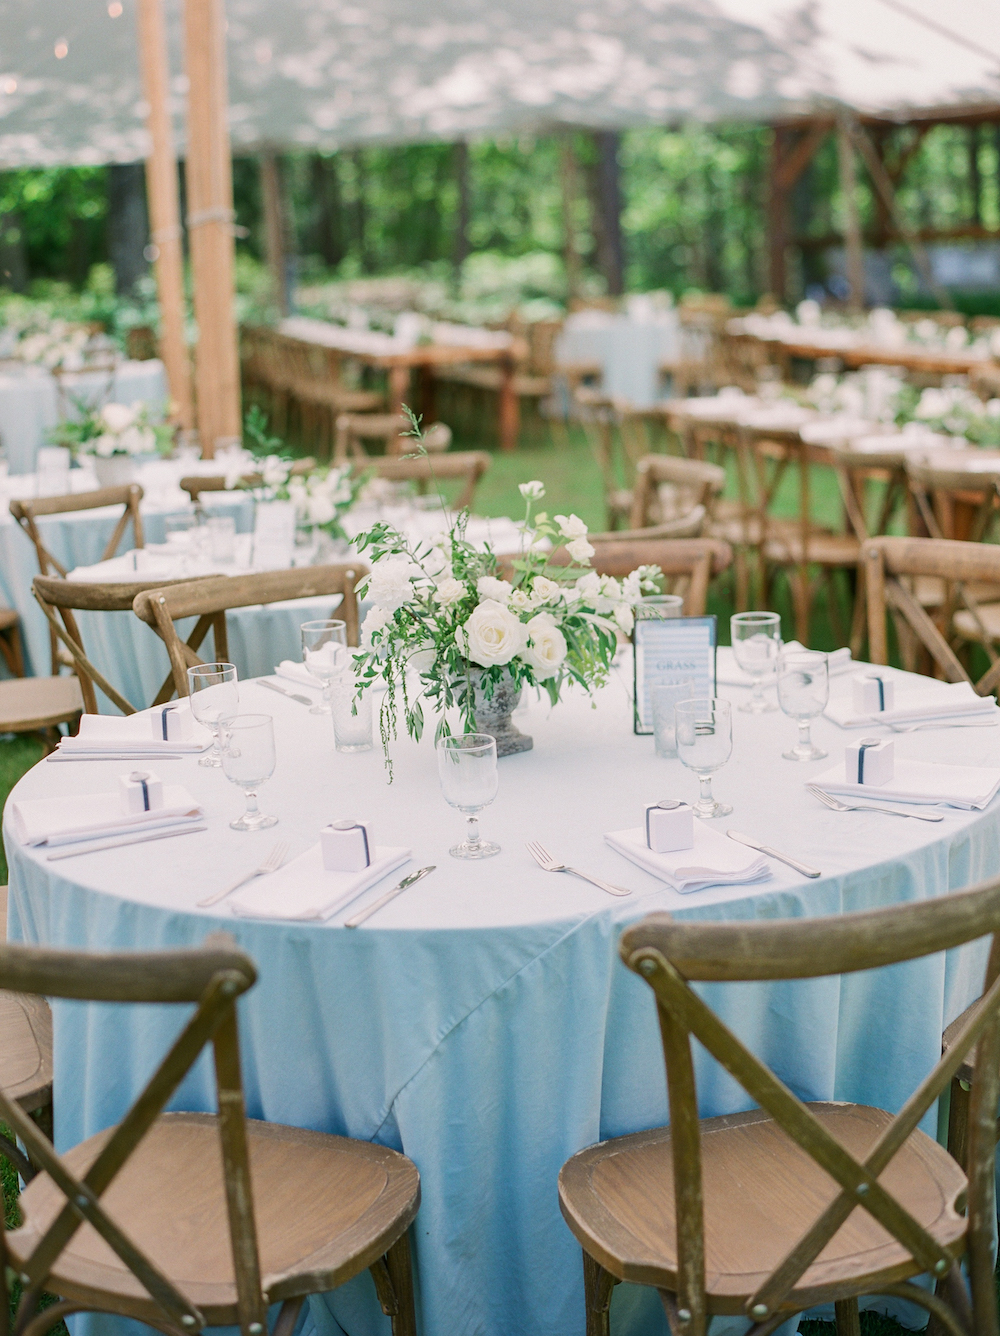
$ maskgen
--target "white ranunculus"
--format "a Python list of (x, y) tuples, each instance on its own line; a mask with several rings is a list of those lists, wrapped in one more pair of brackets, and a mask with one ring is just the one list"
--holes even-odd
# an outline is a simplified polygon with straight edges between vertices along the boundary
[(504, 605), (494, 600), (486, 600), (478, 605), (464, 625), (457, 628), (455, 635), (459, 649), (474, 663), (484, 667), (506, 664), (525, 649), (528, 638), (527, 627)]
[(555, 516), (555, 522), (559, 525), (562, 535), (569, 539), (573, 539), (585, 537), (588, 531), (588, 527), (578, 516), (572, 514), (568, 516), (560, 515)]
[(374, 568), (368, 580), (366, 598), (380, 607), (392, 611), (401, 607), (412, 599), (414, 591), (411, 578), (413, 574), (418, 573), (418, 569), (407, 559), (394, 558), (381, 561)]
[(491, 600), (503, 603), (508, 601), (513, 588), (510, 583), (492, 576), (482, 576), (477, 581), (477, 590), (480, 600)]
[(361, 647), (366, 648), (372, 648), (372, 635), (382, 630), (391, 619), (391, 613), (383, 607), (373, 607), (368, 612), (361, 627)]
[(532, 595), (537, 604), (558, 602), (563, 596), (564, 590), (558, 583), (544, 576), (540, 575), (535, 577), (532, 586)]
[(133, 425), (137, 415), (134, 408), (118, 403), (108, 403), (102, 407), (99, 415), (107, 430), (114, 434), (120, 434)]
[(554, 676), (558, 671), (566, 657), (567, 651), (566, 640), (550, 613), (539, 613), (527, 623), (525, 628), (531, 638), (522, 656), (534, 669), (536, 679), (541, 680)]
[(544, 484), (538, 480), (533, 480), (519, 485), (519, 489), (520, 493), (525, 499), (536, 500), (542, 499), (545, 494)]
[(568, 553), (574, 561), (581, 563), (588, 561), (594, 554), (595, 550), (592, 544), (584, 537), (576, 537), (565, 545)]
[(435, 598), (438, 603), (445, 607), (450, 606), (462, 599), (467, 591), (465, 583), (454, 578), (446, 578), (436, 587)]
[(509, 606), (515, 611), (520, 613), (531, 610), (536, 606), (538, 601), (534, 596), (523, 589), (514, 589), (510, 595), (508, 601)]

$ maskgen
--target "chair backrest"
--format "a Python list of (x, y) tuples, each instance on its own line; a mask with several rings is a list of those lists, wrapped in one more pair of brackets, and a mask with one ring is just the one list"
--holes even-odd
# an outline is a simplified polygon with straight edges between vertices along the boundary
[[(760, 1333), (773, 1331), (795, 1304), (795, 1284), (857, 1207), (865, 1210), (915, 1258), (912, 1275), (928, 1272), (970, 1300), (958, 1263), (879, 1181), (879, 1177), (950, 1082), (970, 1049), (978, 1043), (969, 1122), (969, 1222), (966, 1240), (975, 1322), (955, 1322), (953, 1330), (998, 1336), (998, 1319), (993, 1273), (992, 1233), (995, 1226), (994, 1173), (997, 1107), (1000, 1089), (1000, 880), (994, 879), (967, 891), (881, 910), (808, 920), (678, 923), (664, 913), (653, 914), (624, 931), (619, 950), (626, 965), (648, 983), (655, 994), (667, 1073), (678, 1256), (677, 1307), (691, 1314), (683, 1329), (692, 1336), (704, 1336), (707, 1324), (700, 1125), (691, 1040), (694, 1036), (774, 1121), (835, 1183), (839, 1191), (745, 1304)], [(689, 985), (707, 981), (760, 981), (816, 978), (872, 969), (937, 953), (987, 935), (993, 936), (982, 999), (948, 1052), (879, 1135), (863, 1160), (859, 1160), (829, 1133), (797, 1096), (750, 1052)], [(894, 1286), (926, 1308), (935, 1298), (914, 1286)]]
[[(262, 1290), (248, 1152), (235, 1000), (256, 983), (255, 964), (223, 933), (207, 938), (202, 948), (151, 953), (90, 954), (17, 945), (0, 945), (0, 979), (3, 989), (36, 996), (79, 1000), (161, 1004), (194, 1004), (195, 1010), (134, 1104), (112, 1132), (85, 1175), (79, 1178), (15, 1101), (0, 1091), (0, 1115), (66, 1198), (66, 1204), (46, 1229), (22, 1266), (22, 1313), (32, 1313), (54, 1262), (85, 1220), (103, 1239), (163, 1311), (164, 1327), (173, 1330), (202, 1330), (206, 1318), (107, 1214), (100, 1199), (208, 1044), (212, 1044), (219, 1113), (218, 1128), (241, 1331), (266, 1330), (267, 1303)], [(0, 1268), (0, 1301), (6, 1314), (9, 1302), (5, 1269)], [(80, 1306), (68, 1302), (49, 1311), (53, 1321)]]
[(656, 521), (650, 513), (659, 497), (659, 489), (665, 485), (675, 489), (683, 511), (689, 511), (697, 505), (703, 506), (710, 518), (717, 498), (723, 493), (726, 482), (725, 470), (717, 465), (702, 461), (674, 456), (653, 454), (647, 456), (637, 462), (631, 521), (631, 527), (638, 529)]
[(50, 630), (66, 648), (72, 660), (75, 673), (79, 679), (85, 712), (98, 713), (95, 685), (126, 715), (137, 712), (135, 707), (113, 686), (87, 657), (78, 624), (73, 614), (77, 611), (131, 611), (136, 595), (147, 590), (165, 587), (182, 581), (140, 581), (116, 583), (88, 583), (61, 578), (38, 576), (32, 581), (32, 593), (50, 625)]
[(471, 508), (479, 482), (491, 465), (490, 455), (485, 450), (447, 453), (425, 457), (367, 459), (363, 467), (355, 464), (355, 473), (371, 469), (378, 478), (396, 482), (415, 482), (420, 490), (439, 482), (462, 480), (464, 484), (452, 507), (458, 510)]
[[(197, 502), (202, 492), (227, 490), (228, 479), (223, 475), (189, 475), (181, 478), (178, 485), (183, 490), (187, 492), (193, 502)], [(304, 457), (293, 462), (289, 471), (289, 476), (302, 476), (310, 473), (318, 467), (315, 457)], [(236, 485), (240, 488), (251, 489), (263, 486), (263, 476), (257, 472), (248, 472), (237, 479)]]
[[(728, 568), (733, 558), (732, 550), (728, 544), (720, 540), (706, 538), (681, 540), (636, 538), (627, 534), (614, 534), (595, 543), (595, 553), (591, 560), (592, 567), (599, 574), (621, 579), (642, 565), (658, 565), (675, 592), (685, 594), (684, 613), (689, 616), (704, 616), (708, 589), (711, 578)], [(568, 559), (560, 550), (551, 557), (555, 564)]]
[[(345, 622), (348, 645), (358, 645), (358, 613), (356, 587), (369, 570), (362, 562), (346, 564), (318, 566), (229, 577), (206, 577), (139, 593), (132, 604), (134, 613), (156, 631), (166, 645), (172, 671), (153, 704), (168, 701), (175, 690), (181, 699), (188, 695), (187, 669), (202, 662), (196, 652), (210, 629), (214, 632), (215, 659), (226, 662), (229, 656), (225, 614), (228, 609), (336, 594), (343, 595), (337, 616)], [(181, 641), (174, 623), (190, 616), (198, 619), (186, 643)]]
[(405, 453), (406, 441), (403, 434), (410, 430), (410, 420), (401, 414), (340, 413), (337, 417), (334, 456), (334, 462), (343, 463), (350, 457), (363, 461), (370, 458), (363, 442), (371, 440), (383, 440), (387, 456)]
[(997, 490), (1000, 485), (1000, 452), (975, 450), (949, 451), (932, 452), (928, 457), (908, 458), (905, 465), (910, 491), (930, 535), (936, 538), (954, 538), (953, 503), (957, 493), (964, 499), (978, 499), (977, 510), (967, 537), (972, 541), (981, 541), (986, 537), (996, 513)]
[(700, 538), (707, 519), (707, 512), (703, 505), (695, 505), (693, 509), (679, 518), (662, 523), (633, 529), (614, 530), (588, 534), (588, 539), (593, 545), (600, 542), (663, 539)]
[(107, 560), (114, 556), (130, 521), (133, 527), (134, 546), (141, 549), (144, 545), (144, 535), (139, 506), (143, 496), (143, 490), (137, 483), (123, 486), (103, 488), (88, 492), (33, 499), (15, 499), (10, 502), (10, 512), (35, 547), (41, 575), (46, 576), (53, 571), (65, 577), (67, 569), (45, 548), (36, 521), (42, 517), (119, 505), (124, 508), (101, 559)]
[(979, 617), (977, 604), (967, 585), (971, 583), (1000, 586), (1000, 545), (942, 539), (883, 537), (867, 541), (862, 548), (861, 566), (864, 573), (868, 609), (869, 657), (874, 664), (888, 664), (886, 613), (891, 609), (902, 637), (909, 634), (922, 643), (950, 682), (968, 681), (983, 697), (996, 690), (1000, 680), (1000, 659), (991, 666), (978, 683), (974, 683), (943, 634), (918, 601), (905, 581), (927, 576), (946, 582), (945, 623), (951, 618), (948, 610), (960, 601), (975, 618)]

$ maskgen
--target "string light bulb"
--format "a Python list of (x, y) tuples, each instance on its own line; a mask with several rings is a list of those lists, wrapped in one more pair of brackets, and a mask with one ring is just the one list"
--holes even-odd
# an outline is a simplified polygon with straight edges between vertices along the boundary
[(123, 6), (120, 0), (112, 0), (108, 5), (108, 14), (113, 19), (121, 16), (123, 10)]
[(61, 60), (68, 55), (68, 42), (64, 39), (58, 39), (54, 46), (54, 53), (56, 58)]

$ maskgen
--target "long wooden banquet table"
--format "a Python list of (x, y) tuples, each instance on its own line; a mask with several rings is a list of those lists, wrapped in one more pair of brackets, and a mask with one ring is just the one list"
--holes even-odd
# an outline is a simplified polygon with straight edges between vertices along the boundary
[[(616, 958), (622, 928), (654, 909), (705, 920), (827, 916), (941, 896), (995, 874), (1000, 856), (1000, 798), (978, 812), (945, 807), (938, 825), (879, 814), (830, 812), (804, 786), (842, 758), (848, 734), (824, 716), (813, 729), (829, 760), (794, 765), (781, 758), (796, 729), (785, 715), (734, 713), (734, 757), (713, 779), (716, 793), (734, 812), (713, 826), (744, 831), (822, 870), (813, 882), (775, 861), (768, 881), (678, 894), (612, 851), (602, 834), (639, 825), (644, 801), (696, 795), (695, 776), (632, 733), (628, 653), (592, 705), (581, 692), (556, 706), (532, 702), (517, 724), (534, 736), (534, 751), (501, 761), (499, 797), (480, 817), (484, 835), (502, 844), (500, 856), (470, 865), (447, 856), (462, 819), (440, 797), (432, 741), (395, 743), (395, 781), (388, 786), (381, 753), (338, 755), (328, 725), (251, 681), (240, 684), (241, 709), (274, 715), (279, 764), (260, 801), (281, 820), (271, 836), (254, 839), (228, 829), (243, 800), (223, 776), (188, 757), (170, 762), (170, 774), (204, 806), (206, 832), (49, 862), (44, 849), (21, 846), (12, 830), (11, 805), (22, 799), (112, 789), (123, 766), (114, 760), (38, 765), (17, 784), (5, 813), (12, 939), (91, 950), (188, 946), (223, 928), (258, 962), (261, 982), (239, 1005), (250, 1115), (385, 1143), (412, 1156), (422, 1175), (422, 1204), (413, 1232), (420, 1332), (428, 1336), (577, 1336), (584, 1326), (580, 1252), (559, 1214), (556, 1184), (561, 1163), (586, 1144), (667, 1122), (662, 1052), (649, 991)], [(850, 1100), (897, 1110), (939, 1056), (942, 1029), (978, 995), (986, 949), (978, 942), (948, 954), (849, 977), (772, 984), (709, 985), (703, 993), (727, 1024), (805, 1100)], [(302, 854), (329, 820), (351, 815), (375, 821), (377, 841), (412, 849), (412, 868), (433, 864), (436, 870), (352, 932), (343, 917), (383, 893), (383, 882), (325, 923), (236, 917), (225, 902), (203, 911), (195, 903), (259, 861), (278, 836)], [(170, 1009), (55, 1003), (55, 1137), (63, 1149), (115, 1121), (133, 1098), (181, 1023)], [(312, 1300), (305, 1336), (388, 1332), (366, 1273), (333, 1294)], [(992, 766), (1000, 765), (1000, 729), (975, 727), (898, 734), (896, 756)], [(657, 1292), (623, 1283), (614, 1293), (611, 1324), (616, 1336), (667, 1336)], [(530, 837), (593, 873), (632, 889), (631, 898), (612, 898), (585, 883), (539, 870), (523, 847)], [(746, 1109), (747, 1095), (697, 1050), (700, 1105), (706, 1117)], [(174, 1107), (210, 1110), (214, 1095), (207, 1065), (185, 1081)], [(850, 673), (833, 678), (833, 695), (850, 692)], [(728, 651), (720, 651), (720, 678), (732, 677)], [(741, 687), (722, 687), (723, 695), (745, 700)], [(82, 1330), (108, 1336), (104, 1320)]]

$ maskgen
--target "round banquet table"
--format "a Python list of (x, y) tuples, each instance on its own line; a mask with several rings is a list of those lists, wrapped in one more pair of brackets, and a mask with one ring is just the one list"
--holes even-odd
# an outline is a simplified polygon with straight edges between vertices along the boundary
[[(822, 808), (803, 787), (831, 761), (792, 765), (780, 757), (796, 730), (786, 716), (734, 714), (734, 754), (713, 785), (735, 810), (716, 827), (740, 829), (823, 869), (815, 882), (774, 861), (768, 882), (678, 894), (609, 849), (602, 833), (639, 824), (643, 802), (669, 795), (693, 798), (697, 782), (677, 761), (655, 758), (652, 738), (632, 735), (628, 658), (595, 700), (573, 693), (556, 708), (534, 701), (517, 721), (536, 741), (533, 752), (501, 760), (499, 796), (482, 817), (483, 835), (500, 840), (502, 854), (479, 864), (458, 862), (447, 855), (463, 821), (440, 797), (431, 737), (394, 744), (395, 777), (389, 786), (381, 753), (337, 755), (328, 723), (249, 681), (241, 685), (241, 709), (274, 715), (279, 764), (260, 801), (281, 819), (274, 831), (250, 837), (229, 830), (243, 797), (223, 776), (185, 757), (168, 768), (204, 805), (208, 831), (54, 862), (18, 844), (5, 817), (12, 939), (83, 949), (157, 949), (194, 945), (222, 927), (258, 962), (261, 980), (239, 1005), (249, 1116), (378, 1141), (409, 1154), (422, 1175), (422, 1203), (413, 1234), (420, 1331), (428, 1336), (575, 1336), (584, 1329), (580, 1251), (559, 1214), (556, 1177), (564, 1160), (585, 1145), (667, 1122), (663, 1062), (651, 993), (618, 961), (617, 942), (623, 927), (654, 909), (710, 920), (834, 915), (942, 895), (993, 874), (1000, 865), (999, 798), (981, 813), (947, 809), (940, 825)], [(725, 1022), (805, 1100), (854, 1100), (896, 1111), (938, 1058), (942, 1029), (979, 993), (986, 945), (978, 944), (876, 972), (792, 983), (705, 986), (704, 994)], [(375, 820), (377, 841), (412, 847), (412, 868), (435, 863), (437, 870), (353, 931), (342, 928), (344, 917), (383, 892), (386, 881), (323, 924), (235, 918), (224, 903), (203, 912), (194, 903), (261, 858), (277, 837), (290, 842), (292, 858), (316, 841), (320, 825), (349, 814)], [(59, 1002), (54, 1005), (56, 1140), (63, 1149), (121, 1117), (183, 1021), (177, 1010)], [(367, 1272), (333, 1294), (311, 1299), (304, 1328), (324, 1336), (388, 1333)], [(898, 735), (897, 755), (992, 765), (1000, 758), (1000, 730), (984, 728)], [(18, 783), (11, 799), (112, 789), (123, 763), (99, 761), (69, 765), (41, 762)], [(614, 1336), (667, 1332), (656, 1292), (623, 1283), (613, 1293)], [(748, 1109), (750, 1098), (699, 1050), (697, 1072), (703, 1116)], [(534, 866), (523, 843), (534, 836), (559, 856), (635, 891), (627, 900)], [(180, 1089), (171, 1107), (209, 1110), (213, 1099), (210, 1066), (203, 1060)], [(848, 734), (821, 718), (814, 737), (839, 757)], [(923, 1129), (936, 1133), (933, 1109)]]

